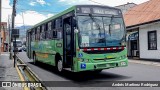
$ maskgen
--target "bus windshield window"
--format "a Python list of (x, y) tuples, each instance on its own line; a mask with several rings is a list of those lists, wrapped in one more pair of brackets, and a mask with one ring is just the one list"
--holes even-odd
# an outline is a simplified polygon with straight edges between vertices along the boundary
[(124, 37), (125, 32), (124, 29), (124, 25), (123, 20), (122, 18), (112, 17), (105, 17), (89, 16), (78, 16), (78, 25), (80, 33), (79, 36), (79, 41), (80, 47), (100, 47), (115, 46), (119, 46), (121, 45), (121, 41)]

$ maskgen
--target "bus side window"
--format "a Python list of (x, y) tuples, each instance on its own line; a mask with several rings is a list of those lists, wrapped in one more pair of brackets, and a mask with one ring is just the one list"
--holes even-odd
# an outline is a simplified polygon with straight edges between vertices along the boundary
[(62, 27), (62, 18), (58, 18), (57, 20), (56, 18), (55, 27), (57, 29), (58, 29)]
[(37, 40), (40, 40), (40, 27), (38, 27), (37, 30)]
[(51, 34), (53, 40), (55, 37), (55, 29), (56, 25), (55, 27), (56, 21), (54, 20), (52, 20), (52, 27), (51, 25), (52, 29), (51, 33), (52, 32)]
[(53, 38), (57, 38), (57, 30), (55, 28), (53, 31)]
[(51, 35), (52, 31), (52, 22), (49, 22), (48, 25), (48, 34), (47, 32), (48, 39), (52, 39), (52, 33)]
[(57, 32), (57, 37), (58, 39), (62, 39), (62, 30), (63, 32), (62, 23), (62, 17), (61, 17), (59, 22), (60, 26), (58, 31)]
[(53, 31), (53, 38), (58, 38), (57, 35), (58, 30), (61, 28), (62, 24), (61, 25), (62, 21), (61, 18), (57, 18), (55, 21), (55, 29)]
[(48, 40), (48, 24), (46, 22), (45, 27), (45, 39)]
[(35, 33), (35, 42), (37, 39), (37, 28), (34, 29)]
[(32, 41), (36, 40), (35, 39), (34, 29), (32, 29)]
[(46, 24), (42, 25), (42, 40), (45, 40), (45, 25)]
[(31, 41), (33, 40), (32, 37), (32, 30), (30, 33), (30, 34), (31, 39), (30, 37)]
[(42, 34), (43, 36), (42, 31), (42, 26), (40, 26), (40, 40), (43, 40)]

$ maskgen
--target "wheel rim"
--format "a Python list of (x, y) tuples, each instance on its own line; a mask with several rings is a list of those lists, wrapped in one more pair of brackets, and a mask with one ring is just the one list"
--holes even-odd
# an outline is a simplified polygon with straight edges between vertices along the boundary
[(58, 66), (58, 71), (61, 72), (63, 68), (62, 63), (62, 61), (60, 59), (58, 62), (57, 68)]

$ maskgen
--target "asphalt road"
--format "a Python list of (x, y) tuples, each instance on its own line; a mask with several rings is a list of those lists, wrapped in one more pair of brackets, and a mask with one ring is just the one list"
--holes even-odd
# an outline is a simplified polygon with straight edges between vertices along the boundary
[[(59, 82), (56, 83), (66, 84), (67, 82), (69, 83), (71, 82), (78, 86), (74, 87), (51, 87), (47, 89), (52, 90), (63, 90), (61, 89), (70, 90), (98, 90), (96, 89), (103, 90), (160, 90), (160, 88), (158, 87), (82, 87), (85, 86), (90, 85), (92, 86), (101, 84), (105, 83), (104, 84), (107, 82), (103, 82), (104, 81), (160, 81), (160, 67), (147, 65), (133, 63), (129, 63), (129, 66), (127, 67), (114, 68), (105, 70), (98, 74), (94, 74), (90, 72), (78, 73), (74, 73), (67, 71), (63, 72), (65, 73), (60, 74), (56, 72), (55, 71), (52, 66), (47, 65), (42, 63), (39, 63), (36, 65), (33, 64), (32, 60), (28, 59), (25, 52), (22, 52), (17, 55), (35, 72), (42, 81), (59, 81)], [(102, 82), (95, 82), (97, 81), (102, 81)], [(61, 81), (63, 81), (63, 82), (60, 82)]]

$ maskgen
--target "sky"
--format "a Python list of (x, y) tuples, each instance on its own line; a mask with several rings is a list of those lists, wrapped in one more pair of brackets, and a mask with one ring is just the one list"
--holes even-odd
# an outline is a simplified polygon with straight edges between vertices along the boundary
[[(34, 25), (52, 16), (57, 14), (57, 13), (61, 12), (66, 9), (74, 5), (83, 4), (101, 4), (109, 6), (116, 6), (124, 4), (128, 3), (126, 2), (138, 4), (148, 1), (149, 0), (17, 0), (16, 9), (15, 26), (32, 25)], [(13, 0), (2, 0), (2, 22), (6, 22), (11, 21), (11, 17), (13, 2)]]

